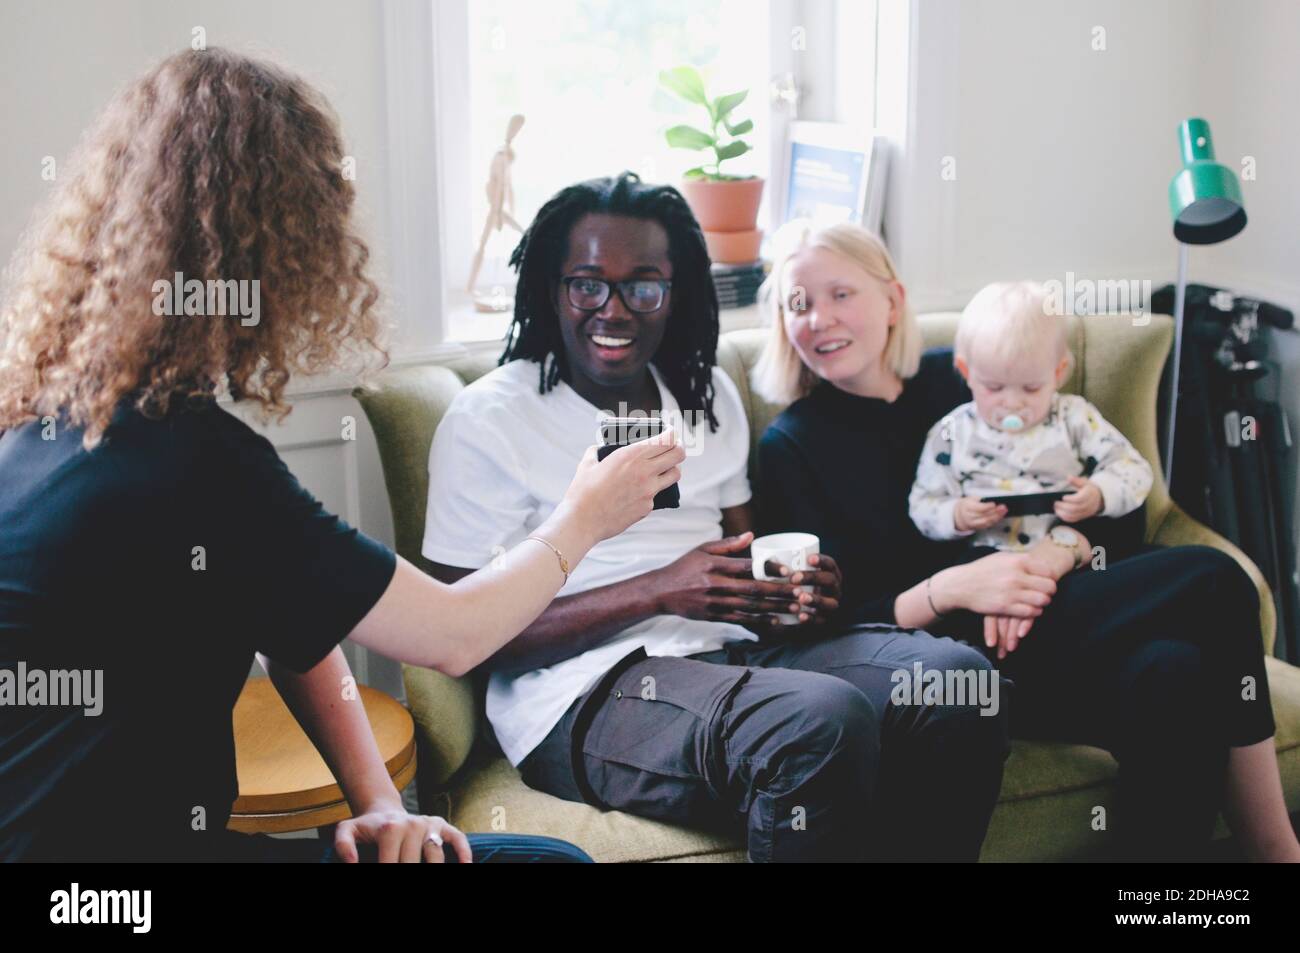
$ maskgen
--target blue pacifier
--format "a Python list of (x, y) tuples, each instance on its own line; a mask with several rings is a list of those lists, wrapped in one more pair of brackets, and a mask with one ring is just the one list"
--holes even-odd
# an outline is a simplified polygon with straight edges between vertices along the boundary
[(1001, 429), (1009, 431), (1017, 431), (1023, 429), (1025, 425), (1023, 420), (1019, 415), (1013, 414), (1008, 414), (1002, 418), (1000, 423)]

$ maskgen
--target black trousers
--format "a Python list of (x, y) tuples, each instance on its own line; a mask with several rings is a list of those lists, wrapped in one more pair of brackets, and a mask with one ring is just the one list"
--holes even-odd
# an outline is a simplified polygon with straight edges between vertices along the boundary
[[(984, 655), (951, 639), (885, 625), (857, 625), (827, 638), (825, 629), (811, 629), (776, 641), (731, 643), (724, 649), (687, 658), (628, 656), (574, 704), (548, 736), (519, 766), (528, 785), (567, 799), (744, 837), (752, 861), (897, 859), (976, 860), (998, 793), (1009, 745), (1007, 729), (1008, 685), (998, 679)], [(984, 695), (969, 691), (927, 699), (897, 695), (902, 673), (916, 675), (918, 662), (923, 672), (966, 673), (965, 686), (983, 685)]]
[[(1142, 545), (1134, 554), (1101, 570), (1080, 569), (1061, 580), (1055, 597), (1015, 652), (996, 664), (1017, 686), (1010, 728), (1013, 737), (1089, 744), (1108, 750), (1119, 763), (1117, 802), (1111, 824), (1124, 859), (1188, 859), (1208, 842), (1222, 800), (1228, 747), (1248, 745), (1271, 737), (1275, 732), (1264, 662), (1257, 593), (1249, 577), (1230, 556), (1216, 549), (1199, 546), (1164, 548)], [(995, 653), (982, 647), (982, 618), (962, 611), (930, 628), (974, 644), (993, 658)], [(1091, 811), (1069, 822), (1092, 826)]]

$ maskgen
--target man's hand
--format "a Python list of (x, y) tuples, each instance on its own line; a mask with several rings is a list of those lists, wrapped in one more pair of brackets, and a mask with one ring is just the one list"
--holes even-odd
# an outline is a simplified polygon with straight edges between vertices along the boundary
[(747, 549), (753, 539), (752, 531), (698, 546), (667, 566), (646, 575), (658, 591), (655, 599), (658, 612), (688, 618), (764, 627), (777, 627), (781, 625), (776, 613), (800, 613), (802, 622), (818, 611), (828, 612), (839, 604), (813, 593), (800, 593), (790, 581), (762, 581), (753, 579), (750, 559), (732, 556)]
[(1054, 514), (1065, 523), (1076, 523), (1095, 515), (1104, 508), (1104, 500), (1100, 488), (1090, 480), (1080, 477), (1069, 477), (1069, 484), (1075, 488), (1075, 492), (1071, 493), (1054, 503)]
[(954, 525), (957, 531), (965, 533), (990, 528), (1007, 516), (1007, 507), (1003, 504), (982, 501), (975, 497), (961, 497), (956, 503), (953, 513)]
[(772, 560), (765, 564), (764, 571), (767, 575), (787, 577), (793, 585), (810, 585), (814, 587), (814, 593), (798, 592), (800, 623), (811, 621), (816, 624), (823, 624), (827, 622), (831, 613), (838, 608), (842, 593), (842, 572), (833, 558), (825, 554), (815, 554), (809, 557), (810, 570), (796, 570)]
[(466, 836), (442, 818), (410, 814), (399, 808), (379, 808), (340, 822), (335, 831), (335, 851), (344, 862), (355, 863), (359, 860), (358, 842), (377, 845), (379, 862), (444, 863), (444, 844), (451, 846), (460, 863), (472, 863), (472, 853)]

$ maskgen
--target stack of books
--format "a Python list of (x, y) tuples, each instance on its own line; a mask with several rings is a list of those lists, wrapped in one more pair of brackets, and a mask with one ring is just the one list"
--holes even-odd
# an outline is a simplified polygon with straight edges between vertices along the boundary
[(765, 266), (762, 260), (741, 264), (712, 264), (711, 269), (720, 308), (740, 308), (752, 305), (756, 302), (757, 292), (765, 277)]

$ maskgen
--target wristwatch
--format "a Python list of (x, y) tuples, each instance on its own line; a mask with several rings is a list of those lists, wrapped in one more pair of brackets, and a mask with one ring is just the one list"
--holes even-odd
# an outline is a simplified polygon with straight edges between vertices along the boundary
[(1058, 525), (1052, 528), (1048, 535), (1048, 539), (1054, 544), (1071, 551), (1074, 560), (1073, 569), (1078, 569), (1083, 563), (1085, 558), (1079, 547), (1080, 537), (1076, 531), (1065, 526)]

